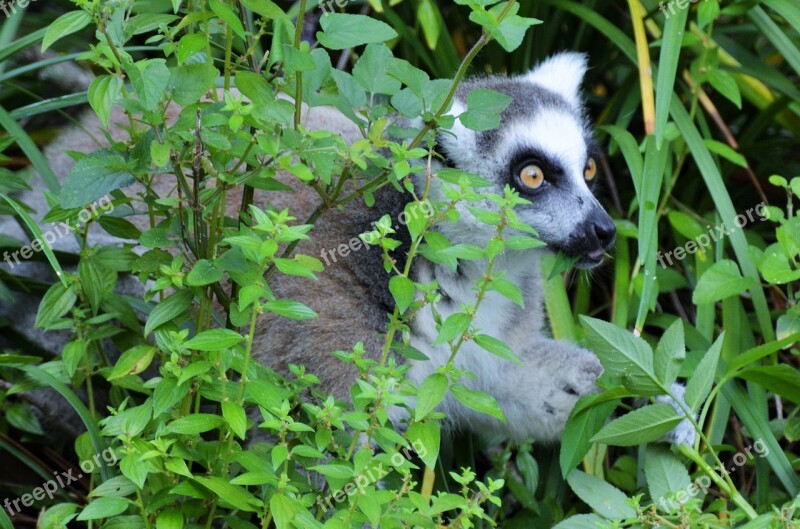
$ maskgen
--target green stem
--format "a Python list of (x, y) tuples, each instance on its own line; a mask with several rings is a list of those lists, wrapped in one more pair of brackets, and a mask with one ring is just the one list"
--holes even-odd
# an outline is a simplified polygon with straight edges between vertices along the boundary
[[(302, 100), (303, 80), (302, 72), (298, 71), (296, 75), (295, 112), (294, 117), (294, 128), (298, 129), (300, 125), (301, 119)], [(300, 0), (300, 3), (294, 40), (294, 47), (299, 50), (300, 46), (303, 23), (306, 11), (306, 0)]]

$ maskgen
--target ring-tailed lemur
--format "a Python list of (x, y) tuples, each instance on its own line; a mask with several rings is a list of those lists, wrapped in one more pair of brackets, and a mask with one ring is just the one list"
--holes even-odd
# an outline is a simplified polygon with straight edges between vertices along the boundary
[[(440, 151), (449, 164), (491, 180), (495, 194), (510, 184), (532, 203), (516, 208), (519, 219), (535, 228), (548, 247), (578, 258), (577, 266), (590, 267), (599, 264), (614, 240), (614, 223), (590, 191), (598, 168), (592, 156), (594, 146), (578, 92), (587, 63), (581, 54), (567, 53), (554, 56), (526, 75), (468, 80), (460, 87), (451, 113), (457, 117), (464, 108), (467, 95), (476, 88), (489, 88), (512, 97), (498, 129), (479, 133), (464, 128), (457, 120), (453, 129), (439, 133)], [(349, 251), (347, 243), (370, 229), (372, 222), (387, 212), (396, 220), (409, 198), (388, 188), (377, 194), (375, 208), (351, 205), (343, 210), (330, 210), (316, 222), (310, 239), (299, 246), (297, 251), (309, 255), (324, 255), (323, 250), (338, 249), (317, 282), (279, 275), (271, 285), (276, 296), (298, 300), (318, 311), (318, 319), (300, 322), (269, 315), (261, 316), (254, 343), (255, 356), (263, 362), (285, 370), (289, 363), (302, 365), (321, 379), (323, 389), (345, 399), (356, 376), (355, 368), (332, 357), (331, 350), (350, 350), (357, 341), (363, 341), (367, 351), (376, 354), (382, 347), (387, 318), (393, 303), (379, 250)], [(454, 427), (497, 432), (514, 439), (557, 440), (578, 397), (594, 391), (602, 368), (592, 351), (546, 337), (539, 261), (542, 249), (505, 254), (497, 263), (523, 291), (525, 309), (489, 291), (475, 322), (478, 327), (508, 344), (525, 363), (521, 367), (493, 356), (467, 342), (458, 353), (457, 363), (478, 376), (466, 384), (494, 395), (508, 420), (505, 424), (471, 410), (448, 398), (442, 405)], [(475, 279), (484, 273), (484, 263), (463, 261), (456, 272), (418, 257), (413, 274), (421, 282), (437, 279), (443, 300), (437, 307), (443, 318), (473, 299)], [(67, 129), (44, 152), (58, 178), (63, 180), (75, 162), (65, 152), (89, 152), (101, 147), (94, 138), (103, 138), (101, 122), (91, 113), (78, 128)], [(436, 334), (430, 311), (427, 307), (410, 324), (412, 346), (425, 353), (431, 361), (413, 361), (408, 375), (417, 384), (450, 356), (447, 346), (431, 347)], [(330, 107), (303, 108), (303, 124), (308, 129), (339, 131), (350, 142), (361, 138), (361, 131), (339, 111)], [(267, 200), (280, 209), (288, 207), (296, 218), (307, 218), (319, 203), (319, 197), (306, 185), (290, 193), (272, 192), (255, 197), (260, 205)], [(437, 228), (453, 243), (481, 243), (493, 235), (464, 208), (458, 224), (442, 224)], [(125, 115), (118, 107), (112, 112), (110, 136), (121, 141), (127, 137)], [(37, 299), (14, 306), (15, 322), (26, 306), (30, 317), (19, 328), (30, 335)], [(40, 192), (30, 191), (22, 199), (43, 214), (49, 207)], [(670, 436), (675, 442), (691, 442), (694, 432), (686, 420)], [(49, 336), (30, 336), (43, 347), (56, 352), (63, 348)], [(159, 176), (152, 185), (167, 194), (173, 186)], [(2, 222), (3, 233), (16, 234), (14, 222)], [(104, 235), (93, 242), (110, 245), (116, 239)], [(171, 104), (167, 111), (173, 121), (181, 109)], [(432, 198), (439, 198), (437, 179), (433, 179)], [(71, 242), (69, 238), (55, 242), (60, 247)], [(682, 386), (674, 390), (680, 397)]]
[[(584, 55), (562, 52), (525, 75), (514, 77), (493, 76), (466, 81), (458, 90), (451, 114), (458, 116), (464, 109), (469, 92), (482, 88), (495, 90), (512, 98), (496, 130), (474, 133), (457, 120), (451, 130), (441, 131), (438, 138), (441, 154), (448, 164), (479, 175), (493, 184), (487, 191), (501, 195), (508, 184), (531, 203), (514, 209), (520, 220), (534, 228), (547, 247), (577, 259), (577, 266), (588, 268), (598, 265), (615, 240), (615, 224), (592, 193), (597, 167), (593, 154), (595, 147), (578, 92), (587, 66)], [(478, 376), (465, 384), (494, 395), (507, 420), (506, 424), (462, 405), (450, 396), (440, 405), (454, 426), (480, 432), (493, 431), (514, 439), (558, 440), (572, 408), (581, 396), (597, 391), (596, 380), (604, 369), (593, 352), (568, 342), (553, 340), (546, 335), (540, 264), (541, 249), (505, 253), (496, 264), (523, 291), (524, 309), (496, 292), (488, 292), (475, 318), (474, 325), (509, 345), (523, 362), (522, 367), (487, 353), (472, 342), (463, 344), (455, 363)], [(388, 189), (378, 196), (376, 207), (331, 212), (316, 223), (313, 240), (297, 250), (310, 255), (323, 255), (330, 264), (317, 283), (297, 278), (283, 278), (275, 286), (275, 294), (304, 302), (319, 312), (319, 318), (302, 323), (266, 315), (253, 346), (262, 360), (283, 369), (290, 363), (303, 365), (322, 379), (323, 387), (344, 398), (354, 380), (355, 370), (331, 356), (330, 350), (349, 350), (356, 341), (364, 341), (368, 352), (378, 353), (393, 304), (379, 249), (336, 256), (324, 253), (369, 230), (370, 222), (389, 212), (395, 220), (409, 197)], [(418, 282), (437, 281), (442, 300), (436, 308), (443, 319), (475, 299), (474, 284), (486, 272), (486, 262), (461, 261), (456, 271), (418, 257), (413, 272)], [(437, 335), (430, 306), (417, 313), (410, 323), (410, 344), (431, 359), (413, 362), (407, 374), (417, 385), (449, 359), (449, 345), (431, 346)], [(477, 221), (463, 204), (458, 223), (442, 223), (436, 227), (452, 243), (485, 244), (495, 233), (493, 228)], [(430, 194), (433, 200), (444, 199), (434, 177)], [(684, 424), (678, 440), (686, 440), (692, 430)], [(498, 209), (491, 201), (485, 200), (479, 207)]]

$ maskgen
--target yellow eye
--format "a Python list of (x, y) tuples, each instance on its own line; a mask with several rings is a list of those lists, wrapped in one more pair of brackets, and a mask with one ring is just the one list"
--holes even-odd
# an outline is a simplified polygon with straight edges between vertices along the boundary
[(590, 158), (585, 169), (585, 179), (588, 181), (592, 181), (595, 177), (597, 173), (597, 165), (594, 159)]
[(544, 172), (538, 165), (529, 165), (524, 167), (520, 173), (519, 177), (520, 183), (530, 189), (537, 189), (544, 183)]

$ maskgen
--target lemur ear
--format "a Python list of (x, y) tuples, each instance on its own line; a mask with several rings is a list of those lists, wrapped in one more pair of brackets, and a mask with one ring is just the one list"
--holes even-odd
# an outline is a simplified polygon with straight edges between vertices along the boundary
[(562, 52), (547, 59), (529, 72), (525, 77), (530, 82), (547, 88), (563, 97), (576, 107), (581, 105), (580, 86), (587, 69), (587, 57), (584, 53), (572, 52)]

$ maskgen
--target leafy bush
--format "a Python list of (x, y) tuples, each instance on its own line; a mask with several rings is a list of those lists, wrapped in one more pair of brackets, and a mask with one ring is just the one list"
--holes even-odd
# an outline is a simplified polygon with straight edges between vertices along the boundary
[[(759, 174), (800, 173), (797, 145), (800, 8), (788, 1), (667, 3), (664, 17), (655, 1), (629, 0), (630, 29), (613, 25), (623, 5), (549, 0), (534, 5), (465, 0), (452, 5), (425, 0), (390, 5), (370, 1), (376, 15), (325, 14), (313, 48), (303, 37), (303, 21), (321, 14), (303, 0), (284, 10), (269, 0), (174, 2), (170, 5), (83, 2), (39, 31), (10, 42), (9, 49), (58, 46), (71, 35), (94, 36), (81, 55), (98, 73), (83, 97), (107, 127), (117, 105), (130, 125), (129, 137), (95, 152), (75, 155), (78, 163), (61, 186), (17, 120), (59, 105), (55, 100), (0, 113), (9, 136), (0, 146), (11, 150), (12, 138), (51, 188), (51, 208), (45, 219), (80, 226), (81, 251), (72, 270), (45, 246), (44, 253), (59, 274), (42, 299), (35, 325), (48, 331), (66, 329), (73, 333), (60, 356), (46, 361), (14, 351), (0, 357), (2, 379), (26, 378), (2, 392), (3, 427), (36, 438), (43, 433), (29, 404), (14, 395), (42, 386), (54, 388), (77, 410), (87, 431), (73, 443), (77, 461), (88, 462), (83, 497), (49, 497), (39, 517), (39, 527), (232, 527), (405, 526), (712, 527), (793, 527), (800, 484), (797, 474), (798, 402), (796, 279), (800, 239), (792, 204), (800, 180), (773, 176), (768, 187)], [(446, 201), (437, 202), (410, 184), (411, 173), (432, 171), (435, 131), (453, 120), (447, 114), (455, 89), (468, 70), (519, 71), (562, 44), (592, 52), (589, 102), (611, 154), (606, 170), (619, 176), (610, 191), (619, 216), (612, 285), (569, 271), (577, 284), (568, 291), (560, 275), (569, 264), (552, 258), (545, 292), (554, 337), (586, 342), (604, 362), (604, 392), (578, 402), (559, 448), (506, 444), (481, 463), (478, 447), (454, 448), (442, 442), (442, 413), (434, 410), (447, 392), (478, 411), (503, 416), (490, 395), (467, 389), (452, 361), (467, 339), (513, 361), (513, 352), (471, 328), (471, 317), (490, 288), (518, 298), (518, 285), (492, 283), (492, 269), (499, 254), (537, 245), (534, 238), (503, 235), (507, 227), (530, 232), (513, 214), (518, 195), (488, 196), (501, 214), (474, 213), (497, 231), (489, 246), (451, 246), (430, 231), (437, 221), (458, 222), (457, 205), (487, 199), (478, 176), (445, 169), (434, 176), (448, 182)], [(315, 375), (296, 365), (288, 379), (251, 360), (256, 318), (264, 313), (300, 320), (314, 318), (313, 310), (293, 300), (276, 298), (269, 284), (279, 274), (312, 277), (324, 268), (316, 257), (295, 252), (324, 209), (370, 203), (383, 185), (413, 194), (403, 235), (384, 217), (364, 239), (383, 251), (394, 301), (380, 362), (366, 358), (362, 344), (335, 354), (358, 371), (349, 404), (317, 392)], [(409, 275), (415, 255), (436, 259), (487, 259), (488, 270), (471, 307), (439, 323), (439, 339), (452, 344), (451, 362), (415, 388), (388, 353), (414, 354), (403, 331), (416, 310), (437, 302), (434, 285), (413, 282)], [(254, 192), (284, 189), (281, 170), (318, 195), (323, 205), (308, 218), (253, 205)], [(363, 138), (349, 145), (338, 131), (307, 131), (301, 126), (302, 105), (333, 105), (360, 127)], [(686, 379), (686, 402), (699, 441), (670, 450), (655, 443), (681, 419), (658, 395), (675, 394), (675, 379)], [(10, 194), (23, 187), (24, 177), (3, 168), (2, 199), (35, 236), (42, 231)], [(130, 245), (95, 247), (87, 242), (89, 228), (139, 242), (147, 251), (137, 255)], [(469, 126), (480, 130), (496, 126), (503, 100), (490, 96)], [(131, 274), (148, 283), (144, 300), (117, 293), (119, 276)], [(395, 431), (387, 410), (417, 396), (406, 430)], [(79, 218), (86, 204), (110, 195), (116, 216)], [(38, 286), (2, 270), (3, 291)], [(34, 469), (44, 467), (3, 438), (0, 446)], [(651, 403), (609, 421), (615, 409), (646, 397)], [(787, 207), (754, 208), (768, 193), (788, 201)], [(404, 262), (394, 262), (391, 252), (407, 237), (410, 250)], [(145, 210), (146, 226), (124, 216)], [(106, 355), (109, 339), (122, 353), (117, 359)], [(162, 173), (179, 193), (165, 194)], [(757, 213), (742, 224), (736, 211)], [(0, 526), (13, 527), (3, 510)]]

